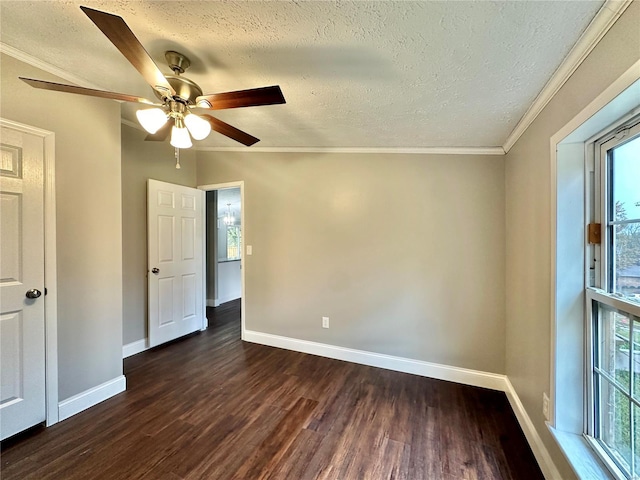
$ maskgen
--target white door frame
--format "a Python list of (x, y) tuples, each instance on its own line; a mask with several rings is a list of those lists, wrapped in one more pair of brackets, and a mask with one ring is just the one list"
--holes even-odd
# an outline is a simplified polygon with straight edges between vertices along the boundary
[(44, 273), (46, 293), (44, 298), (45, 332), (45, 389), (46, 421), (47, 426), (53, 425), (59, 421), (58, 401), (58, 353), (57, 330), (57, 283), (56, 250), (56, 211), (55, 188), (55, 133), (2, 118), (0, 118), (0, 126), (31, 134), (42, 138), (44, 143), (43, 161), (44, 217)]
[[(198, 186), (197, 188), (201, 190), (208, 191), (218, 190), (232, 188), (240, 188), (241, 202), (240, 215), (241, 213), (241, 236), (242, 240), (241, 257), (241, 339), (245, 340), (245, 296), (245, 272), (246, 268), (245, 259), (245, 254), (246, 250), (245, 245), (246, 238), (245, 233), (245, 212), (244, 189), (244, 181), (231, 182)], [(206, 277), (206, 228), (203, 228), (203, 248), (205, 251), (205, 262), (203, 262), (204, 276), (202, 295), (203, 299), (206, 305), (207, 294)], [(205, 314), (203, 329), (207, 328), (206, 324), (207, 320)], [(206, 206), (204, 210), (206, 211)]]

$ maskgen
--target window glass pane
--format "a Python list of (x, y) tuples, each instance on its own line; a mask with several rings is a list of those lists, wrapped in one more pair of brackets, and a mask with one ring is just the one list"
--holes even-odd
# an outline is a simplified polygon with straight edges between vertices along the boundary
[(640, 401), (640, 320), (636, 317), (629, 317), (633, 319), (633, 331), (632, 354), (632, 385), (631, 383), (632, 391), (632, 396)]
[(611, 275), (612, 287), (611, 292), (621, 294), (629, 300), (640, 303), (640, 222), (618, 224), (613, 226), (612, 270)]
[(640, 445), (640, 408), (634, 404), (632, 408), (633, 408), (634, 419), (633, 434), (634, 453), (633, 457), (634, 465), (634, 476), (631, 478), (638, 478), (640, 467), (640, 452), (637, 451)]
[(600, 438), (604, 444), (608, 447), (612, 455), (625, 469), (630, 470), (631, 466), (630, 402), (628, 398), (603, 378), (601, 382), (600, 401)]
[(614, 224), (611, 231), (611, 292), (620, 293), (632, 300), (640, 303), (640, 136), (636, 138), (612, 150), (611, 159), (611, 177), (610, 182), (611, 194), (610, 217)]
[(625, 391), (629, 391), (630, 387), (630, 377), (629, 373), (630, 363), (630, 341), (629, 343), (630, 330), (629, 317), (607, 308), (601, 304), (598, 304), (598, 340), (599, 354), (597, 359), (599, 368), (611, 376)]
[(613, 154), (612, 159), (613, 163), (612, 194), (614, 205), (619, 203), (624, 207), (627, 218), (640, 220), (640, 136), (613, 149)]
[(241, 230), (239, 226), (228, 226), (227, 229), (227, 259), (239, 259), (241, 255)]

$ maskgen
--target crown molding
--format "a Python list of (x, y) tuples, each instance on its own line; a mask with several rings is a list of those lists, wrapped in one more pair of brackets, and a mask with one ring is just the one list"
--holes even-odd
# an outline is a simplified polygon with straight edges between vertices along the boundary
[(245, 152), (278, 153), (337, 153), (360, 154), (428, 154), (451, 155), (504, 155), (505, 152), (502, 147), (418, 147), (414, 148), (394, 147), (366, 148), (352, 147), (193, 147), (198, 151), (221, 152)]
[(22, 62), (63, 79), (74, 84), (89, 88), (101, 90), (103, 88), (91, 83), (86, 80), (60, 68), (43, 61), (16, 48), (1, 42), (0, 43), (0, 53), (2, 53), (12, 57)]
[[(409, 154), (476, 155), (503, 155), (508, 152), (527, 129), (623, 13), (634, 0), (607, 0), (566, 57), (507, 138), (502, 147), (419, 147), (413, 148), (397, 147), (372, 148), (310, 147), (253, 147), (249, 150), (245, 147), (194, 147), (196, 151), (235, 152), (299, 153)], [(5, 43), (0, 42), (0, 52), (32, 66), (70, 82), (90, 88), (102, 89), (102, 87), (91, 83), (84, 79), (39, 59)], [(122, 124), (135, 128), (140, 128), (136, 123), (123, 119)]]
[(634, 0), (607, 0), (583, 33), (564, 60), (543, 88), (529, 108), (508, 137), (503, 146), (504, 150), (507, 154), (516, 142), (581, 64), (632, 2)]
[[(396, 147), (374, 148), (352, 147), (249, 147), (242, 146), (232, 147), (209, 147), (205, 146), (199, 147), (194, 145), (192, 149), (196, 151), (215, 152), (276, 153), (338, 153), (361, 154), (429, 154), (452, 155), (504, 155), (505, 152), (502, 147), (420, 147), (414, 148)], [(145, 132), (139, 123), (123, 118), (120, 123), (140, 131)]]

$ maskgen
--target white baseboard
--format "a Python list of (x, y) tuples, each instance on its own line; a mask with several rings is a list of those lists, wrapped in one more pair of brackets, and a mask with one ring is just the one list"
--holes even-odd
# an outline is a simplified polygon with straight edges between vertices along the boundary
[(251, 342), (345, 361), (438, 379), (496, 390), (505, 391), (506, 387), (506, 376), (497, 374), (450, 366), (376, 353), (285, 337), (253, 331), (245, 330), (243, 340)]
[(148, 342), (147, 338), (132, 342), (123, 346), (123, 359), (134, 355), (142, 352), (149, 349)]
[(258, 332), (245, 330), (243, 340), (254, 343), (280, 348), (371, 366), (443, 380), (501, 391), (505, 392), (512, 408), (539, 465), (546, 479), (555, 480), (561, 478), (558, 470), (507, 376), (498, 374), (450, 366), (347, 348)]
[(221, 299), (216, 299), (216, 307), (224, 303), (226, 303), (240, 298), (242, 297), (238, 294), (239, 295), (234, 295), (227, 297), (219, 298)]
[(521, 401), (509, 379), (505, 377), (506, 388), (505, 392), (512, 408), (536, 459), (541, 469), (545, 479), (552, 480), (560, 479), (561, 476), (542, 440), (534, 426)]
[(126, 379), (124, 374), (102, 384), (80, 393), (63, 401), (58, 403), (59, 421), (64, 420), (93, 406), (113, 396), (126, 390)]

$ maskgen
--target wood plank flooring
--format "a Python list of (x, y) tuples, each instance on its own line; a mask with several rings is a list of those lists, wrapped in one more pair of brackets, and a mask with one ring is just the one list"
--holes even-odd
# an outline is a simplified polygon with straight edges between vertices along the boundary
[(353, 480), (404, 479), (409, 480), (544, 479), (503, 393), (240, 342), (239, 300), (209, 311), (209, 330), (125, 359), (127, 391), (50, 428), (38, 428), (2, 443), (0, 476), (3, 480), (18, 479), (222, 479)]

